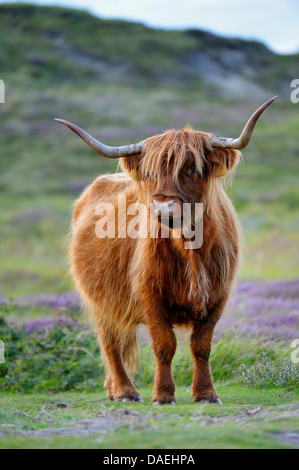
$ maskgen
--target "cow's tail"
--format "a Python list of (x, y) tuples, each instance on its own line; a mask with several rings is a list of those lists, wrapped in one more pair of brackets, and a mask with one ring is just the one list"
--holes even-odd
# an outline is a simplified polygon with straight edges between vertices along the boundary
[(134, 329), (136, 330), (130, 332), (129, 336), (125, 339), (123, 352), (123, 356), (126, 369), (132, 379), (133, 379), (136, 372), (138, 366), (140, 342), (139, 339), (138, 329)]

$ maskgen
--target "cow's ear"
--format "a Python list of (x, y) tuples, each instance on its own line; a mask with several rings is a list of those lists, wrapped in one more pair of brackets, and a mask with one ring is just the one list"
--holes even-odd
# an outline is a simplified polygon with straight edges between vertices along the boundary
[(235, 169), (239, 161), (241, 153), (237, 150), (229, 149), (216, 148), (212, 150), (209, 156), (210, 169), (212, 176), (217, 177), (221, 177), (232, 173)]
[(136, 180), (140, 180), (140, 171), (139, 171), (141, 155), (137, 154), (132, 156), (126, 157), (120, 159), (120, 164), (122, 168), (132, 179)]

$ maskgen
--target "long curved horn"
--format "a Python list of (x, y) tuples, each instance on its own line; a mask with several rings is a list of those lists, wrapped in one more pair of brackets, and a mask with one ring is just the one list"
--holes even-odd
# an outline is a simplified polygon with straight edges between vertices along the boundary
[(110, 158), (117, 158), (139, 154), (141, 153), (144, 147), (144, 142), (141, 142), (129, 145), (118, 147), (114, 147), (108, 146), (100, 142), (95, 139), (85, 131), (79, 127), (72, 123), (61, 119), (56, 119), (54, 120), (63, 124), (69, 128), (75, 133), (91, 148), (97, 153), (105, 157)]
[(216, 136), (212, 136), (210, 141), (213, 147), (217, 147), (235, 149), (241, 149), (245, 148), (248, 144), (250, 140), (256, 123), (258, 119), (265, 109), (274, 101), (278, 98), (278, 96), (274, 96), (257, 109), (254, 113), (250, 118), (244, 128), (241, 134), (238, 138), (229, 138)]

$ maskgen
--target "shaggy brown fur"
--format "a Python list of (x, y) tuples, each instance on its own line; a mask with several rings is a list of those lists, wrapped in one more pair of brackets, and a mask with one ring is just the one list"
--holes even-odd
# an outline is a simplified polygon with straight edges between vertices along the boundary
[[(217, 402), (217, 393), (212, 383), (209, 364), (209, 358), (214, 328), (221, 315), (227, 300), (240, 257), (240, 238), (237, 216), (222, 186), (222, 174), (231, 175), (238, 163), (239, 151), (223, 149), (212, 149), (208, 134), (186, 128), (180, 131), (171, 130), (147, 140), (143, 154), (121, 159), (121, 165), (124, 173), (100, 177), (86, 189), (75, 205), (72, 234), (71, 253), (72, 272), (77, 286), (92, 314), (95, 321), (106, 370), (106, 385), (108, 396), (112, 399), (138, 400), (139, 394), (132, 382), (138, 359), (137, 336), (138, 325), (146, 323), (151, 336), (157, 364), (153, 401), (160, 404), (175, 402), (175, 387), (170, 365), (176, 349), (176, 339), (173, 326), (187, 326), (191, 332), (191, 350), (194, 362), (193, 394), (196, 401), (205, 400)], [(170, 231), (170, 238), (124, 238), (126, 227), (121, 224), (114, 238), (98, 238), (94, 230), (97, 222), (96, 207), (100, 201), (110, 202), (115, 208), (117, 226), (119, 217), (117, 204), (119, 195), (125, 195), (127, 206), (134, 202), (145, 202), (148, 208), (154, 198), (163, 201), (171, 198), (179, 204), (200, 202), (204, 205), (203, 228), (203, 244), (199, 249), (185, 250), (184, 240), (175, 238)], [(128, 215), (127, 224), (133, 219)], [(157, 218), (155, 224), (161, 224)]]

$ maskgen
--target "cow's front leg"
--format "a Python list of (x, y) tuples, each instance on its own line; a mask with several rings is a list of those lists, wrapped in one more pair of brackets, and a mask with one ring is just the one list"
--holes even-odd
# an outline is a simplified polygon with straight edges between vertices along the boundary
[(152, 313), (147, 316), (147, 324), (151, 335), (156, 361), (156, 374), (152, 400), (155, 405), (170, 404), (175, 404), (175, 385), (171, 369), (172, 360), (176, 350), (176, 338), (171, 326), (167, 319), (161, 315), (153, 315)]
[(196, 402), (204, 400), (210, 403), (217, 403), (222, 404), (213, 385), (210, 369), (209, 360), (213, 335), (215, 326), (222, 314), (227, 298), (226, 294), (218, 303), (211, 308), (208, 309), (207, 316), (194, 324), (191, 340), (191, 347), (194, 363), (193, 385), (192, 392)]
[(210, 403), (221, 403), (221, 402), (213, 385), (210, 369), (209, 360), (212, 339), (215, 325), (210, 322), (206, 321), (195, 324), (193, 328), (193, 332), (191, 338), (191, 347), (194, 363), (193, 385), (192, 392), (196, 402), (204, 400)]

